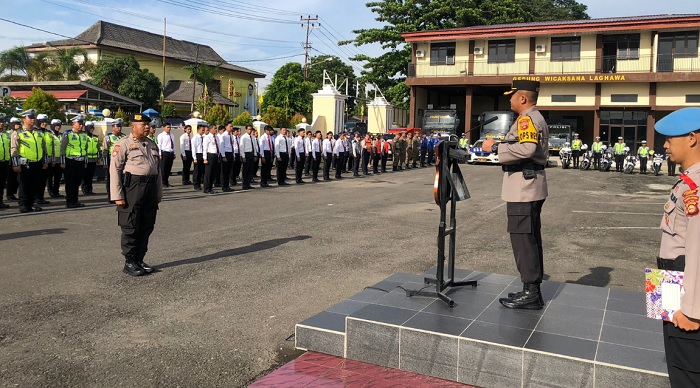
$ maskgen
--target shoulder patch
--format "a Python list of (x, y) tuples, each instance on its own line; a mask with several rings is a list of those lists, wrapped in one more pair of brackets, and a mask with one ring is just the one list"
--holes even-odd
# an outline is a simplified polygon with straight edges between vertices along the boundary
[(523, 143), (539, 143), (539, 137), (537, 129), (535, 128), (531, 118), (528, 116), (524, 116), (518, 120), (518, 142), (522, 144)]
[(698, 202), (700, 199), (698, 196), (698, 189), (692, 189), (684, 192), (683, 195), (683, 201), (685, 205), (685, 214), (689, 217), (697, 215), (699, 211), (698, 208)]
[(112, 154), (112, 157), (116, 157), (118, 154), (120, 147), (120, 145), (118, 144), (114, 146)]

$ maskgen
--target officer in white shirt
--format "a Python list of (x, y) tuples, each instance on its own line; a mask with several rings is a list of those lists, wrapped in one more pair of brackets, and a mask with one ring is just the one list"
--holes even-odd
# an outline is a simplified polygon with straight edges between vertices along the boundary
[(334, 154), (336, 158), (337, 162), (335, 173), (335, 178), (340, 179), (342, 178), (341, 174), (345, 164), (345, 157), (347, 150), (344, 133), (341, 132), (338, 139), (336, 140), (334, 148)]
[(191, 125), (185, 126), (183, 135), (181, 135), (180, 140), (180, 152), (183, 165), (182, 176), (182, 185), (189, 185), (193, 183), (190, 180), (192, 162), (193, 158), (192, 151), (192, 129)]
[(233, 127), (232, 134), (233, 161), (231, 175), (231, 186), (235, 186), (239, 177), (241, 170), (242, 165), (240, 149), (240, 142), (241, 130), (237, 127)]
[(308, 177), (309, 175), (310, 177), (310, 170), (312, 163), (311, 147), (311, 143), (313, 139), (313, 136), (311, 131), (307, 131), (305, 140), (304, 144), (307, 151), (307, 156), (305, 161), (304, 172), (304, 176)]
[(274, 150), (275, 156), (277, 163), (276, 175), (278, 186), (284, 186), (289, 184), (286, 183), (287, 175), (287, 167), (289, 162), (291, 143), (291, 141), (288, 136), (288, 132), (286, 128), (280, 128), (280, 135), (276, 137), (275, 141)]
[(205, 171), (204, 176), (204, 194), (214, 194), (213, 188), (219, 169), (219, 164), (222, 159), (225, 158), (221, 144), (217, 135), (217, 126), (213, 123), (209, 128), (209, 133), (203, 139), (203, 152), (206, 156), (204, 158)]
[(323, 141), (323, 158), (324, 162), (323, 175), (323, 181), (330, 181), (330, 170), (333, 158), (334, 140), (332, 131), (328, 131), (326, 137)]
[(233, 150), (234, 145), (233, 136), (233, 126), (230, 122), (226, 124), (223, 132), (219, 134), (219, 139), (224, 156), (221, 163), (221, 174), (220, 178), (222, 185), (222, 192), (231, 192), (233, 191), (230, 186), (231, 178), (231, 173), (234, 161)]
[(168, 122), (163, 125), (163, 131), (157, 137), (157, 144), (159, 149), (162, 177), (162, 181), (163, 187), (170, 187), (169, 182), (169, 177), (171, 173), (175, 155), (176, 148), (174, 137), (171, 132), (171, 126)]
[(246, 125), (246, 133), (240, 138), (240, 149), (243, 167), (242, 168), (243, 182), (242, 186), (243, 190), (248, 190), (252, 189), (251, 183), (254, 172), (254, 168), (259, 156), (259, 145), (256, 139), (252, 135), (253, 128), (252, 125)]
[(204, 161), (203, 138), (207, 127), (205, 123), (199, 123), (197, 129), (197, 134), (192, 139), (193, 161), (194, 165), (193, 178), (193, 188), (198, 191), (202, 190), (202, 186), (205, 169)]
[(269, 187), (268, 181), (272, 181), (272, 177), (271, 173), (274, 155), (274, 141), (272, 138), (273, 127), (269, 126), (265, 126), (264, 133), (260, 136), (259, 141), (261, 156), (262, 167), (260, 177), (261, 175), (261, 180), (260, 187)]
[(304, 184), (302, 178), (302, 174), (307, 158), (309, 150), (306, 145), (306, 143), (303, 129), (298, 130), (298, 136), (294, 140), (294, 144), (296, 159), (296, 163), (295, 176), (297, 184)]
[(322, 132), (316, 130), (315, 137), (312, 141), (311, 154), (313, 158), (312, 165), (312, 182), (319, 182), (318, 174), (322, 157)]

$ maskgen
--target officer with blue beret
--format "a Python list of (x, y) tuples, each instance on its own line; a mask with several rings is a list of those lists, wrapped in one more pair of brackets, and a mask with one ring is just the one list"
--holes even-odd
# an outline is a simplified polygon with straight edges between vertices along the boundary
[(685, 291), (680, 300), (680, 309), (673, 314), (671, 322), (663, 321), (664, 340), (669, 378), (672, 387), (700, 387), (700, 360), (697, 356), (700, 352), (700, 238), (700, 219), (698, 187), (700, 180), (700, 107), (678, 109), (655, 124), (656, 132), (666, 136), (664, 146), (670, 159), (675, 163), (680, 164), (684, 172), (673, 187), (669, 200), (665, 204), (661, 224), (662, 234), (659, 257), (657, 260), (658, 268), (684, 272), (683, 286)]

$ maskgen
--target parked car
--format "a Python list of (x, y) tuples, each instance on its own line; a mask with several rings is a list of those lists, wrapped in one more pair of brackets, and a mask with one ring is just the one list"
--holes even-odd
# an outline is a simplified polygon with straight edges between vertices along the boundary
[(358, 132), (359, 132), (361, 136), (364, 136), (367, 132), (368, 131), (367, 127), (367, 123), (361, 122), (346, 122), (344, 125), (344, 129), (351, 133)]

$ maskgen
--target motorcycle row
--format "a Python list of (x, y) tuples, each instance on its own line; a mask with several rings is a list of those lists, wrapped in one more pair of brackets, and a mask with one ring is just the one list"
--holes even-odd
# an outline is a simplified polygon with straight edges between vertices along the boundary
[[(599, 165), (597, 167), (598, 171), (605, 172), (610, 171), (614, 160), (614, 152), (612, 147), (607, 147), (603, 144), (602, 152)], [(581, 158), (578, 168), (582, 170), (596, 169), (594, 162), (594, 156), (593, 151), (588, 149), (587, 145), (581, 146)], [(631, 153), (629, 147), (625, 147), (624, 161), (623, 166), (623, 173), (632, 174), (640, 159)], [(559, 153), (561, 164), (563, 169), (569, 169), (573, 162), (573, 153), (569, 143), (565, 143)], [(655, 153), (652, 149), (649, 153), (649, 159), (651, 159), (651, 171), (655, 176), (659, 176), (664, 159), (664, 155), (660, 153)]]

